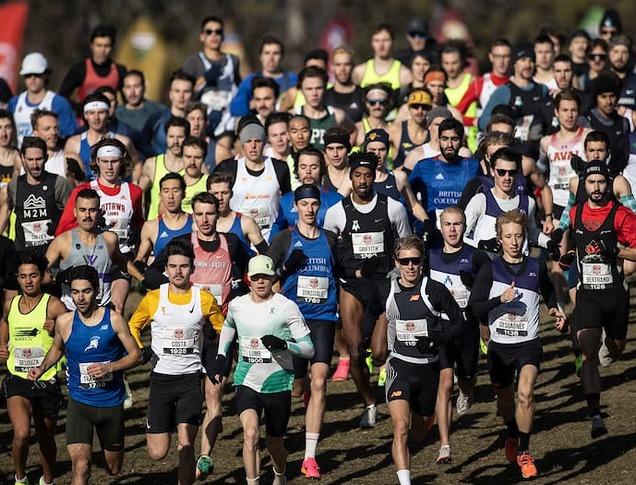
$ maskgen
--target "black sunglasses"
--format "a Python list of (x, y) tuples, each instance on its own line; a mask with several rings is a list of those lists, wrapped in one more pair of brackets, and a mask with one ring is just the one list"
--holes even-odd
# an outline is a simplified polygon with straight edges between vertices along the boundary
[(607, 54), (590, 54), (589, 56), (588, 54), (588, 59), (591, 60), (596, 61), (605, 60), (607, 56), (605, 55)]
[(374, 99), (374, 100), (367, 99), (367, 103), (372, 106), (379, 105), (385, 105), (387, 102), (386, 98), (385, 100)]
[(410, 106), (408, 107), (415, 110), (426, 110), (430, 109), (430, 105), (416, 103), (408, 105)]
[(503, 177), (507, 174), (514, 178), (518, 173), (518, 170), (516, 169), (509, 170), (496, 168), (495, 170), (498, 175), (498, 176)]
[(213, 34), (215, 34), (221, 36), (223, 35), (223, 29), (206, 29), (203, 31), (205, 35), (209, 36)]
[(398, 258), (398, 263), (403, 266), (409, 266), (407, 265), (412, 264), (415, 266), (419, 266), (421, 263), (421, 257), (411, 257), (409, 258)]

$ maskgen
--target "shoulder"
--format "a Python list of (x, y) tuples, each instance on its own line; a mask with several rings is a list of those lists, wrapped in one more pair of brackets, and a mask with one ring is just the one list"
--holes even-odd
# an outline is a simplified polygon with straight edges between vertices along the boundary
[(67, 326), (71, 324), (74, 318), (75, 313), (76, 312), (72, 311), (71, 312), (67, 312), (62, 314), (58, 316), (56, 320), (56, 324), (62, 326)]

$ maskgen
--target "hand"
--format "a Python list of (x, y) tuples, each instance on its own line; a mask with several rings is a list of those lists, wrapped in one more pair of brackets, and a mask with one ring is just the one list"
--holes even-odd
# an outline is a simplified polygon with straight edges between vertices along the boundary
[(95, 379), (99, 379), (104, 377), (112, 373), (112, 364), (95, 363), (87, 366), (87, 371), (88, 375)]
[(217, 353), (210, 369), (206, 369), (207, 375), (211, 382), (215, 385), (219, 385), (222, 381), (226, 367), (227, 362), (227, 358), (223, 355)]
[(53, 336), (55, 328), (55, 320), (46, 318), (43, 327), (49, 334), (49, 335)]
[(515, 284), (514, 280), (509, 287), (500, 295), (500, 301), (503, 303), (508, 303), (514, 300), (516, 296)]
[(491, 239), (479, 241), (478, 245), (478, 249), (493, 253), (497, 253), (497, 254), (501, 252), (501, 245), (496, 237)]
[(423, 232), (422, 239), (426, 247), (430, 244), (434, 235), (435, 230), (435, 226), (434, 222), (430, 219), (426, 219), (422, 222)]
[(554, 227), (554, 223), (552, 217), (551, 217), (544, 219), (542, 226), (542, 232), (547, 235), (550, 235), (555, 230)]
[(569, 250), (566, 254), (562, 255), (559, 260), (559, 266), (563, 271), (568, 270), (576, 258), (576, 252), (573, 250)]
[(563, 235), (563, 229), (559, 228), (554, 230), (551, 235), (551, 239), (547, 243), (547, 249), (550, 253), (551, 257), (553, 261), (559, 261), (561, 256), (560, 249), (560, 243), (562, 239)]
[(280, 338), (273, 335), (265, 335), (260, 339), (263, 344), (270, 352), (279, 350), (281, 351), (287, 349), (287, 345), (286, 341)]
[(358, 360), (357, 358), (359, 369), (364, 369), (368, 367), (366, 361), (369, 356), (372, 355), (368, 348), (370, 344), (363, 342), (358, 345)]
[(364, 260), (360, 269), (361, 278), (368, 278), (372, 276), (372, 275), (376, 273), (377, 269), (381, 262), (381, 258), (377, 256), (372, 257)]
[(142, 358), (142, 362), (141, 360), (142, 365), (145, 364), (154, 359), (156, 359), (156, 355), (152, 349), (151, 347), (143, 347), (141, 350)]
[(463, 285), (470, 290), (472, 288), (474, 281), (474, 276), (471, 272), (465, 271), (460, 271), (459, 273), (460, 279)]
[(30, 369), (29, 370), (27, 376), (28, 380), (35, 381), (39, 379), (39, 377), (45, 372), (40, 368), (42, 367), (34, 367)]
[(562, 312), (555, 308), (551, 308), (548, 313), (555, 318), (554, 328), (560, 332), (563, 333), (567, 332), (568, 328), (568, 322), (565, 316)]
[(58, 284), (64, 284), (68, 285), (69, 284), (69, 280), (70, 274), (72, 267), (66, 268), (68, 269), (58, 271), (57, 275), (56, 275), (55, 279)]
[(7, 360), (9, 355), (8, 351), (8, 347), (5, 343), (5, 345), (0, 345), (0, 360), (6, 361)]
[(302, 249), (294, 249), (290, 254), (288, 258), (283, 265), (285, 271), (289, 273), (294, 273), (304, 264), (307, 259)]
[(448, 338), (446, 334), (440, 330), (436, 329), (429, 329), (427, 336), (421, 336), (417, 338), (416, 348), (420, 353), (424, 354), (433, 352), (437, 350), (440, 346), (448, 343)]
[(142, 261), (140, 260), (135, 260), (133, 263), (133, 264), (138, 271), (143, 274), (145, 273), (148, 268), (148, 265)]

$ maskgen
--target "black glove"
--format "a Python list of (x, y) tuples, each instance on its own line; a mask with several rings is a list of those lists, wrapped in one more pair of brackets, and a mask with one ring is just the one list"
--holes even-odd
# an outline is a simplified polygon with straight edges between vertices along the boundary
[(501, 247), (500, 243), (496, 237), (491, 239), (479, 241), (478, 245), (478, 249), (493, 253), (497, 253), (497, 254), (501, 252)]
[(145, 364), (152, 360), (156, 361), (157, 359), (156, 355), (152, 349), (151, 347), (144, 347), (141, 349), (142, 357), (142, 364)]
[(280, 338), (273, 335), (265, 335), (260, 339), (263, 344), (270, 352), (272, 351), (283, 350), (287, 349), (287, 345), (286, 341)]
[(213, 63), (208, 70), (203, 73), (203, 76), (206, 81), (207, 86), (212, 88), (217, 87), (218, 79), (220, 77), (222, 70), (222, 66), (217, 63)]
[(297, 269), (303, 265), (306, 260), (306, 257), (302, 249), (294, 249), (290, 254), (288, 258), (284, 264), (284, 271), (288, 273), (294, 273)]
[(562, 239), (563, 235), (563, 229), (559, 228), (554, 230), (550, 236), (550, 240), (547, 243), (547, 249), (551, 255), (552, 261), (559, 261), (561, 256), (560, 251), (560, 243)]
[(465, 271), (460, 271), (459, 273), (460, 279), (462, 283), (466, 288), (470, 290), (471, 289), (474, 282), (474, 276), (471, 272)]
[(441, 346), (447, 344), (449, 340), (447, 335), (443, 331), (436, 329), (429, 329), (427, 336), (422, 336), (417, 338), (417, 342), (416, 347), (418, 351), (423, 354), (430, 353), (435, 351)]
[[(227, 360), (226, 357), (217, 353), (210, 367), (206, 367), (206, 373), (212, 384), (216, 385), (220, 384), (222, 378), (226, 369)], [(217, 375), (221, 377), (220, 379), (217, 379)]]
[(568, 270), (576, 258), (576, 252), (573, 250), (569, 250), (567, 253), (560, 257), (559, 261), (559, 265), (562, 270)]
[(73, 267), (66, 268), (68, 269), (58, 271), (57, 275), (56, 275), (55, 279), (58, 284), (64, 284), (68, 285), (69, 281), (70, 273), (73, 268)]
[(375, 274), (381, 262), (381, 258), (377, 256), (370, 257), (372, 258), (365, 259), (360, 269), (361, 277), (364, 278), (368, 278)]
[(422, 239), (425, 245), (426, 246), (430, 245), (435, 231), (435, 223), (431, 219), (427, 219), (422, 221), (422, 225), (423, 229)]
[(601, 254), (606, 261), (613, 261), (619, 253), (619, 248), (615, 245), (611, 247), (607, 246), (604, 240), (600, 240), (599, 245), (601, 249)]
[(360, 369), (365, 369), (367, 365), (366, 360), (371, 354), (371, 353), (368, 348), (368, 343), (364, 342), (362, 342), (358, 347), (358, 364)]
[(142, 261), (138, 260), (137, 260), (133, 262), (133, 264), (138, 271), (143, 274), (147, 271), (148, 267), (148, 265)]

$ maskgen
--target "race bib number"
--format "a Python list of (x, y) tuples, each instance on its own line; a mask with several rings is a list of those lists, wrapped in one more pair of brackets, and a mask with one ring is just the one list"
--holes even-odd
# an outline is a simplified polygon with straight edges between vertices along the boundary
[(176, 328), (174, 329), (166, 330), (163, 337), (163, 348), (162, 350), (163, 354), (172, 355), (187, 355), (195, 353), (196, 340), (191, 332), (188, 332), (187, 329)]
[(213, 111), (221, 111), (225, 109), (229, 104), (231, 100), (232, 93), (228, 91), (216, 90), (212, 89), (205, 92), (201, 97), (201, 101), (208, 106), (209, 109)]
[(240, 341), (242, 360), (249, 363), (271, 363), (272, 359), (270, 351), (265, 348), (259, 338), (251, 337), (242, 337)]
[(516, 315), (511, 313), (507, 313), (495, 320), (495, 327), (497, 334), (511, 337), (522, 336), (528, 336), (528, 321), (526, 315)]
[(43, 245), (54, 238), (53, 236), (48, 234), (49, 227), (53, 222), (49, 219), (46, 220), (26, 222), (22, 222), (21, 225), (24, 235), (25, 246), (30, 247)]
[(470, 294), (466, 289), (460, 288), (454, 289), (456, 288), (449, 288), (450, 291), (454, 299), (460, 308), (463, 309), (467, 308)]
[(329, 279), (327, 277), (309, 276), (298, 276), (297, 285), (297, 297), (298, 301), (302, 301), (308, 303), (312, 303), (321, 304), (326, 302), (328, 298)]
[(582, 284), (590, 289), (603, 289), (613, 284), (613, 278), (610, 265), (600, 262), (589, 263), (587, 262), (582, 262)]
[(269, 229), (271, 226), (271, 220), (272, 218), (267, 207), (261, 207), (257, 208), (251, 207), (252, 208), (241, 208), (240, 212), (250, 215), (256, 222), (260, 229)]
[(45, 353), (43, 349), (39, 347), (33, 347), (31, 348), (17, 348), (13, 350), (14, 358), (14, 367), (16, 372), (28, 372), (31, 368), (39, 366), (44, 359)]
[(363, 259), (384, 254), (384, 232), (369, 232), (367, 233), (353, 233), (351, 234), (353, 249), (353, 254), (356, 259)]
[(118, 237), (120, 241), (124, 240), (128, 240), (129, 234), (128, 221), (124, 219), (114, 218), (106, 218), (108, 230), (115, 233)]
[(412, 346), (417, 342), (417, 338), (428, 335), (427, 319), (417, 319), (415, 320), (396, 320), (396, 337), (398, 341), (406, 343)]
[(526, 115), (518, 121), (515, 131), (515, 137), (522, 141), (529, 141), (530, 129), (534, 119), (534, 115)]
[[(80, 377), (80, 387), (90, 389), (105, 387), (107, 383), (113, 380), (113, 376), (111, 372), (99, 378), (92, 377), (88, 372), (88, 367), (96, 363), (79, 363)], [(102, 364), (107, 364), (111, 361), (107, 361), (105, 362), (99, 362)]]

